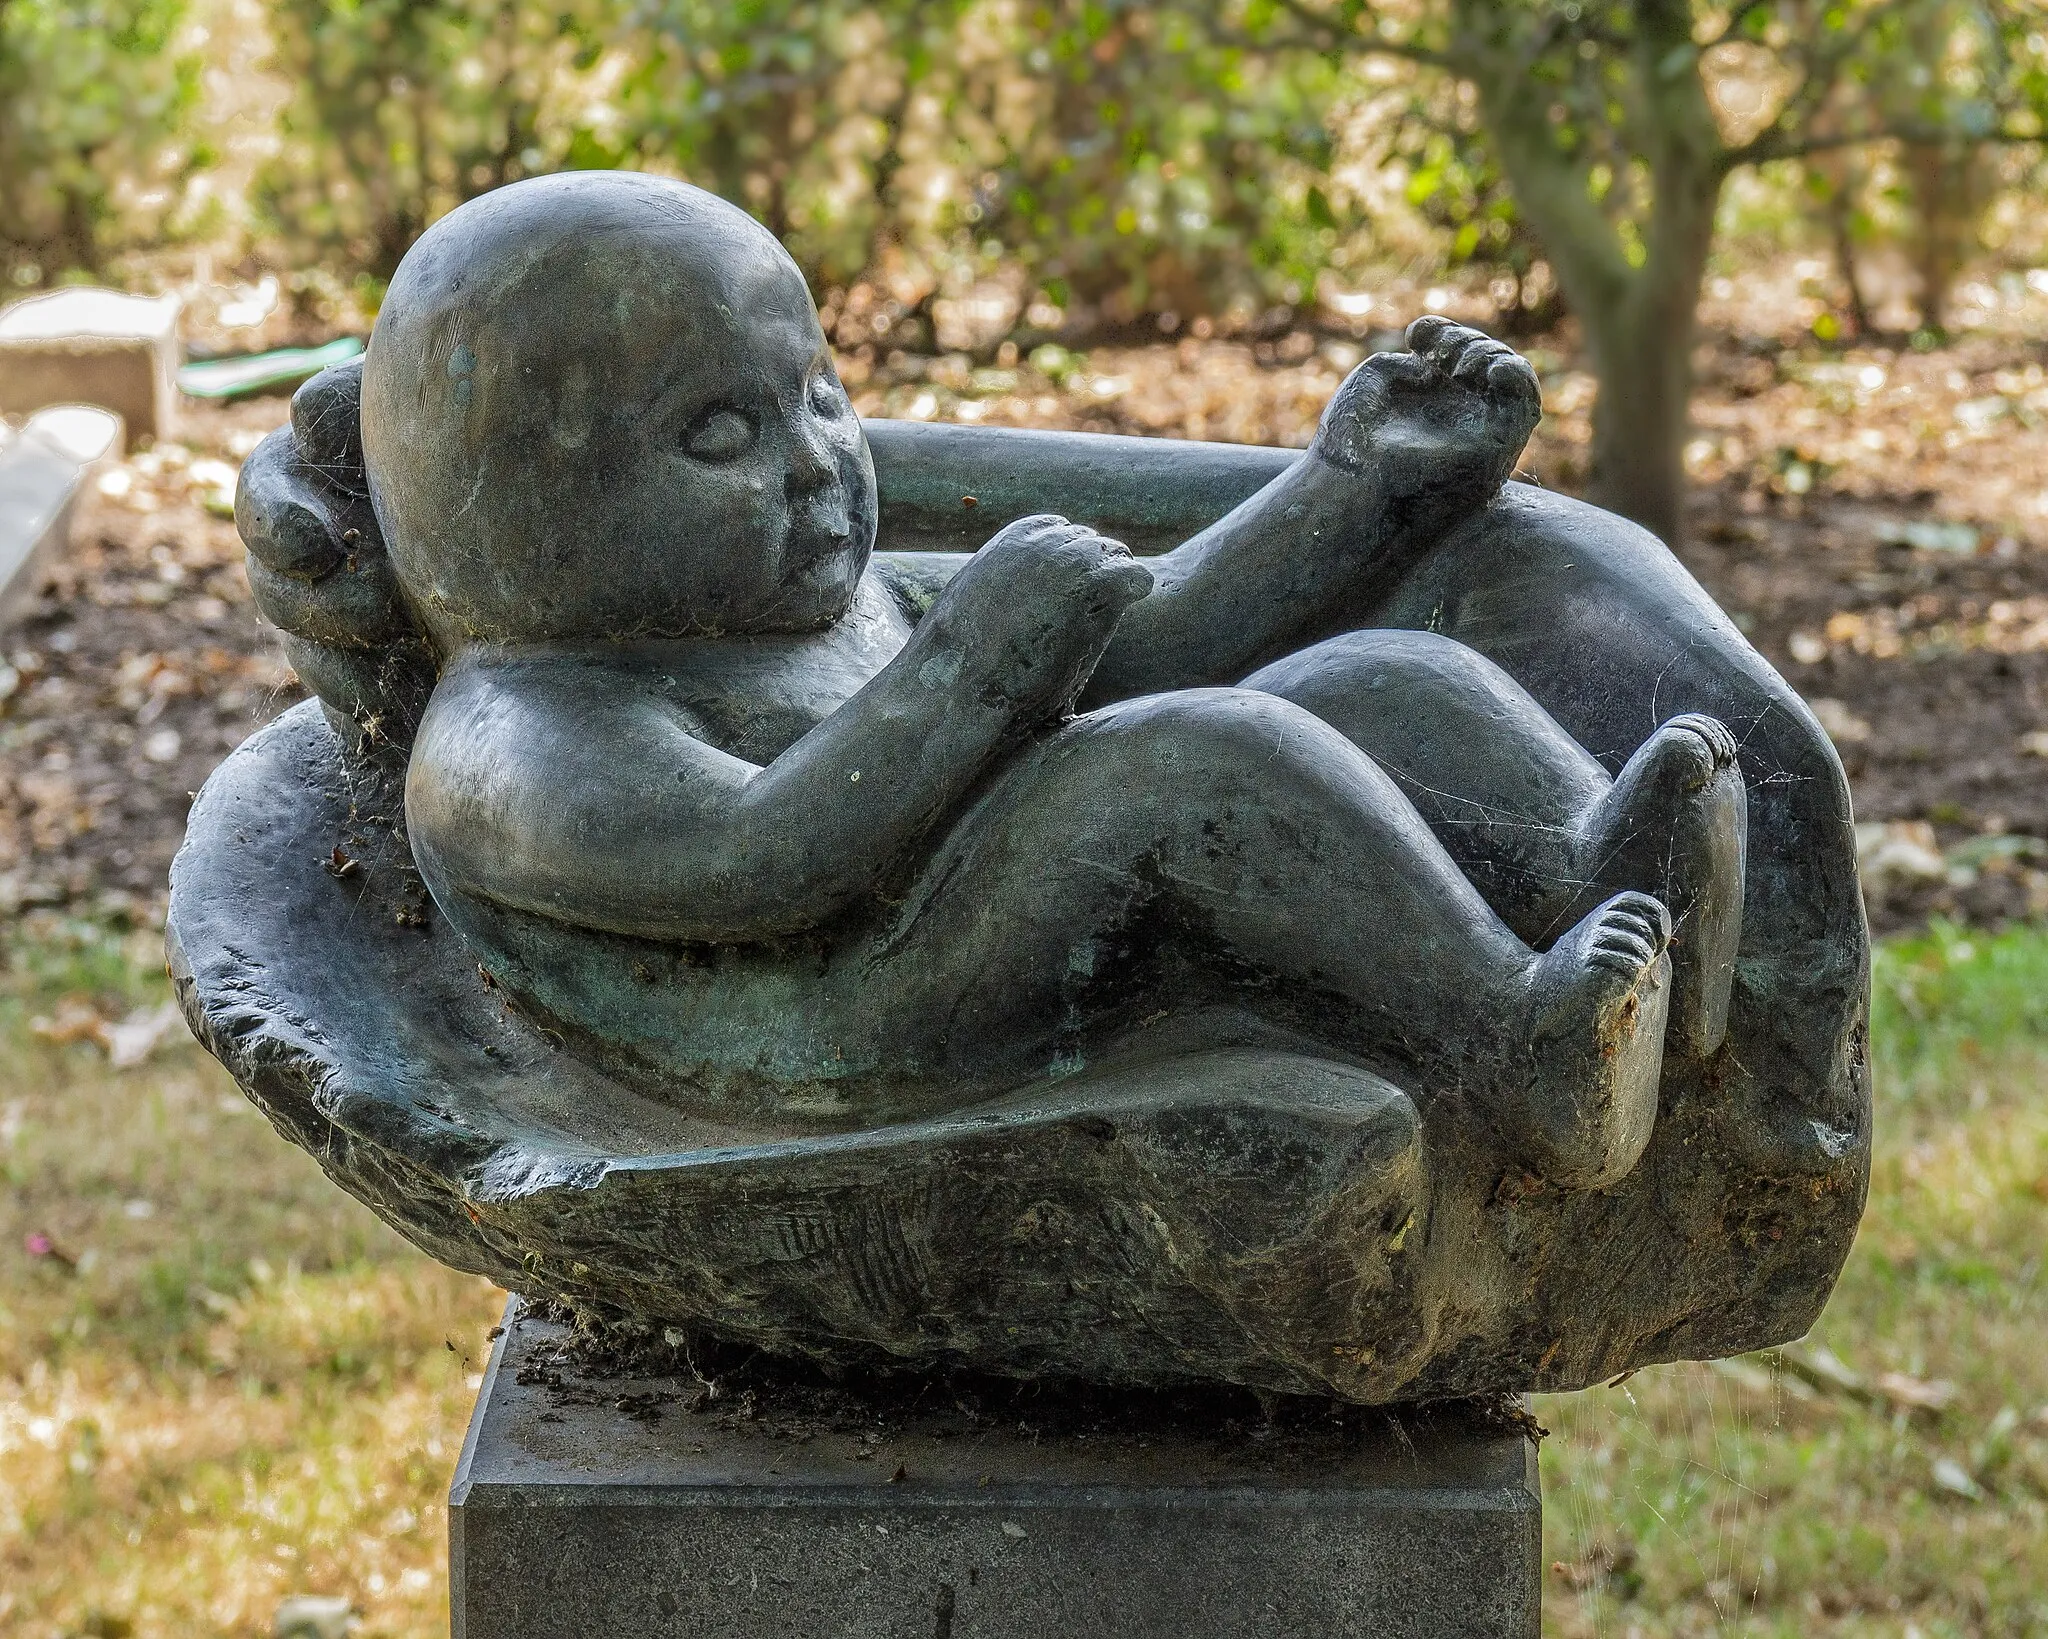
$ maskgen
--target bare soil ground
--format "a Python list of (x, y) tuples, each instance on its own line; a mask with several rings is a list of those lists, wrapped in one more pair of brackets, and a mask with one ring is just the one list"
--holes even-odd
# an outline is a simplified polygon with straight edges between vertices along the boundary
[[(1994, 923), (2048, 912), (2048, 338), (2048, 277), (1967, 287), (1979, 323), (1949, 348), (1828, 351), (1803, 338), (1805, 263), (1717, 287), (1706, 308), (1686, 563), (1820, 714), (1843, 754), (1855, 795), (1873, 923), (1884, 930), (1942, 917)], [(271, 398), (224, 409), (190, 406), (180, 443), (161, 445), (103, 473), (80, 513), (73, 550), (31, 615), (0, 641), (0, 912), (45, 905), (140, 922), (160, 920), (163, 884), (191, 796), (220, 756), (302, 693), (250, 604), (229, 510), (235, 465), (286, 409)], [(1257, 342), (1194, 339), (980, 366), (967, 358), (847, 353), (844, 372), (864, 414), (1305, 445), (1325, 399), (1369, 346), (1392, 344), (1402, 312), (1387, 305), (1388, 326), (1347, 339), (1303, 330)], [(1544, 378), (1549, 413), (1526, 463), (1540, 481), (1571, 491), (1584, 484), (1591, 389), (1568, 331), (1526, 345)], [(1456, 292), (1407, 292), (1409, 300), (1459, 310)]]

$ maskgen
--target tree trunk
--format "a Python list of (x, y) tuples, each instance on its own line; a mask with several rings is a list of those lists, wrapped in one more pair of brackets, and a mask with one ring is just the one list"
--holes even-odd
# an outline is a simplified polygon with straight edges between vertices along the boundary
[(1943, 332), (1951, 290), (1978, 245), (1978, 223), (1986, 193), (1982, 150), (1959, 144), (1905, 144), (1901, 162), (1920, 227), (1913, 249), (1922, 329)]
[(1588, 499), (1639, 523), (1672, 545), (1681, 540), (1685, 483), (1683, 455), (1692, 382), (1692, 315), (1675, 313), (1676, 292), (1638, 288), (1619, 309), (1585, 322), (1599, 387), (1592, 418), (1592, 471)]
[(1656, 194), (1646, 234), (1646, 255), (1622, 299), (1601, 312), (1581, 312), (1600, 387), (1593, 414), (1593, 459), (1588, 498), (1641, 524), (1674, 547), (1682, 541), (1685, 486), (1683, 454), (1688, 429), (1698, 304), (1712, 239), (1722, 177), (1717, 149), (1681, 140), (1669, 142), (1657, 165)]
[(1845, 163), (1829, 181), (1830, 192), (1824, 208), (1829, 226), (1830, 240), (1845, 291), (1846, 303), (1856, 340), (1865, 341), (1875, 335), (1875, 326), (1863, 294), (1859, 271), (1859, 259), (1854, 240), (1853, 172)]
[(1640, 222), (1641, 250), (1630, 247), (1590, 187), (1590, 161), (1584, 151), (1558, 141), (1551, 88), (1537, 73), (1524, 12), (1486, 0), (1457, 0), (1454, 54), (1460, 71), (1474, 82), (1491, 149), (1509, 179), (1518, 207), (1541, 243), (1571, 309), (1584, 327), (1600, 392), (1595, 405), (1591, 498), (1677, 544), (1682, 528), (1685, 444), (1696, 312), (1727, 157), (1701, 75), (1689, 0), (1629, 0), (1633, 36), (1625, 91), (1627, 136), (1651, 173), (1651, 198)]

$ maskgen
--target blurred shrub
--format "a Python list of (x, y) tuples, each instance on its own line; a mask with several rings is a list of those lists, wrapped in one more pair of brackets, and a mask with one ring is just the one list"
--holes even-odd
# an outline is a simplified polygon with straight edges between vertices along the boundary
[(282, 149), (257, 180), (259, 209), (293, 254), (386, 279), (423, 228), (460, 202), (522, 176), (602, 158), (584, 151), (586, 98), (619, 8), (599, 0), (564, 0), (545, 6), (490, 0), (272, 0), (268, 13), (277, 69), (292, 82), (294, 93), (280, 114)]
[(157, 230), (176, 204), (176, 182), (211, 160), (207, 149), (179, 146), (198, 96), (200, 58), (180, 40), (185, 0), (0, 0), (0, 277), (16, 287), (48, 282), (71, 270), (97, 271), (106, 254)]
[(1091, 324), (1303, 299), (1339, 234), (1326, 182), (1332, 146), (1323, 112), (1340, 72), (1324, 62), (1276, 62), (1221, 45), (1169, 8), (1078, 0), (580, 0), (543, 6), (468, 0), (271, 0), (276, 65), (297, 87), (282, 116), (284, 147), (260, 179), (263, 209), (286, 252), (387, 276), (418, 232), (461, 200), (527, 173), (617, 164), (681, 174), (742, 203), (787, 242), (820, 293), (879, 271), (895, 309), (929, 328), (930, 304), (1000, 271), (1017, 289)]
[(1479, 125), (1476, 103), (1462, 83), (1439, 81), (1414, 87), (1394, 114), (1385, 158), (1405, 176), (1404, 197), (1434, 232), (1437, 252), (1450, 267), (1478, 267), (1492, 271), (1491, 291), (1501, 329), (1510, 334), (1541, 334), (1563, 318), (1567, 306), (1538, 237), (1516, 205), (1512, 183), (1488, 148)]
[[(254, 8), (203, 0), (0, 0), (0, 277), (35, 278), (96, 263), (113, 248), (177, 228), (178, 182), (217, 157), (185, 144), (199, 90), (199, 52), (226, 75), (228, 27), (289, 86), (252, 188), (265, 261), (381, 282), (428, 223), (471, 196), (534, 172), (620, 164), (686, 176), (737, 200), (779, 233), (852, 338), (981, 347), (1000, 329), (1029, 344), (1062, 333), (1175, 330), (1177, 318), (1279, 323), (1326, 282), (1353, 287), (1387, 264), (1485, 270), (1507, 329), (1541, 329), (1562, 313), (1557, 247), (1540, 242), (1474, 80), (1442, 69), (1469, 43), (1444, 17), (1524, 14), (1440, 0), (1400, 8), (1347, 0), (678, 0), (263, 0)], [(1879, 217), (1909, 225), (1932, 309), (1973, 242), (1988, 173), (1981, 154), (1999, 98), (1975, 59), (2023, 65), (2028, 36), (2006, 39), (2016, 0), (1872, 0), (1856, 60), (1811, 100), (1805, 198), (1793, 176), (1744, 186), (1781, 195), (1772, 234), (1832, 240), (1847, 268)], [(1552, 124), (1634, 268), (1642, 256), (1642, 182), (1595, 8), (1544, 0)], [(1696, 24), (1725, 31), (1710, 79), (1766, 101), (1781, 95), (1758, 24), (1807, 0), (1719, 11), (1701, 1)], [(1826, 146), (1830, 131), (1870, 128), (1874, 112), (1889, 126), (1939, 134), (1919, 147)], [(177, 45), (188, 4), (215, 30), (212, 45)], [(243, 188), (246, 160), (222, 169), (217, 192)], [(1971, 60), (1930, 77), (1943, 53)]]
[(1103, 4), (1093, 0), (1040, 0), (1036, 3), (976, 6), (964, 19), (956, 64), (944, 74), (927, 145), (929, 167), (951, 186), (929, 191), (944, 203), (931, 227), (951, 230), (960, 246), (1013, 266), (1056, 307), (1079, 306), (1115, 326), (1155, 314), (1187, 315), (1302, 301), (1338, 239), (1339, 219), (1327, 190), (1334, 147), (1327, 115), (1342, 75), (1329, 61), (1248, 54), (1172, 7)]

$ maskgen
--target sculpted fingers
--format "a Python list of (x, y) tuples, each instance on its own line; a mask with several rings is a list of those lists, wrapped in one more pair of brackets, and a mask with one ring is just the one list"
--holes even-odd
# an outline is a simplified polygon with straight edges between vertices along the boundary
[(1434, 315), (1426, 315), (1409, 326), (1408, 338), (1412, 351), (1422, 356), (1446, 375), (1457, 377), (1468, 353), (1474, 350), (1501, 347), (1482, 332), (1467, 326), (1459, 325)]
[(1486, 390), (1491, 367), (1498, 361), (1515, 357), (1512, 350), (1502, 343), (1484, 335), (1476, 335), (1456, 351), (1449, 365), (1449, 374), (1462, 385), (1478, 393)]
[(364, 744), (409, 738), (434, 677), (433, 658), (401, 593), (369, 500), (360, 429), (360, 362), (317, 375), (293, 396), (291, 425), (266, 437), (243, 465), (237, 488), (235, 519), (248, 553), (245, 569), (258, 610), (284, 635), (286, 651), (300, 677), (319, 695), (333, 720)]
[(345, 558), (348, 549), (342, 538), (347, 529), (339, 517), (346, 502), (317, 486), (301, 468), (292, 430), (281, 427), (263, 440), (242, 467), (237, 489), (234, 522), (251, 556), (277, 572), (312, 579), (325, 574)]
[(1534, 430), (1542, 415), (1541, 387), (1533, 367), (1520, 355), (1504, 350), (1502, 355), (1491, 359), (1486, 376), (1486, 391), (1491, 412), (1502, 422), (1505, 433), (1519, 446)]
[(986, 694), (1033, 722), (1064, 710), (1087, 679), (1125, 608), (1151, 590), (1151, 574), (1120, 544), (1085, 525), (1049, 513), (1020, 519), (999, 531), (950, 584), (928, 619), (936, 631), (948, 633), (975, 661)]
[(368, 502), (359, 421), (361, 365), (356, 361), (316, 375), (293, 396), (291, 425), (266, 437), (243, 466), (237, 492), (236, 523), (245, 544), (256, 559), (281, 574), (317, 580), (341, 565), (382, 550), (374, 514)]
[(263, 616), (282, 631), (321, 643), (354, 648), (375, 647), (412, 634), (412, 619), (399, 597), (396, 582), (387, 560), (380, 553), (363, 558), (352, 568), (343, 563), (318, 581), (278, 572), (252, 553), (245, 565), (252, 593)]
[(1406, 341), (1410, 351), (1419, 355), (1430, 355), (1446, 333), (1463, 329), (1439, 315), (1425, 314), (1411, 323), (1406, 332)]
[(349, 495), (365, 495), (367, 487), (360, 421), (362, 362), (360, 358), (324, 371), (307, 381), (294, 395), (291, 407), (292, 432), (301, 465), (328, 485)]
[(1426, 315), (1410, 325), (1407, 336), (1412, 352), (1464, 387), (1487, 398), (1489, 413), (1499, 421), (1504, 435), (1523, 423), (1522, 437), (1532, 430), (1541, 412), (1540, 386), (1532, 367), (1509, 346), (1473, 328), (1456, 324), (1437, 315)]

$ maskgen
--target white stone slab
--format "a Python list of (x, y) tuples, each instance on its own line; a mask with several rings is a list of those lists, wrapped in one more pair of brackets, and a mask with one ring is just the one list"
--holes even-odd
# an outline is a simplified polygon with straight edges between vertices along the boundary
[(71, 405), (42, 410), (0, 447), (0, 628), (15, 620), (37, 596), (45, 570), (68, 543), (72, 509), (90, 471), (119, 445), (120, 421), (113, 413), (93, 407)]
[(103, 407), (120, 416), (130, 440), (174, 436), (178, 401), (176, 374), (180, 359), (177, 324), (180, 303), (175, 296), (155, 299), (78, 286), (31, 298), (0, 311), (0, 414), (25, 415), (55, 404), (89, 404)]

